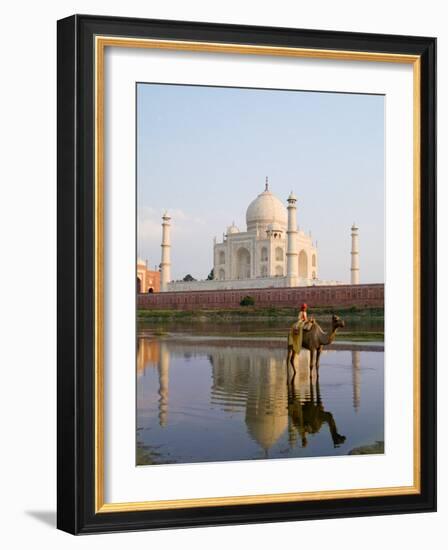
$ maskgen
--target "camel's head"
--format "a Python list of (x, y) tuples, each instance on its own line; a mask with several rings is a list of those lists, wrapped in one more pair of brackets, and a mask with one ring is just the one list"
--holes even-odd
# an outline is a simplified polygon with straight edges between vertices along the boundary
[(340, 328), (344, 328), (345, 326), (345, 322), (338, 316), (334, 314), (333, 313), (332, 320), (332, 325), (334, 330)]

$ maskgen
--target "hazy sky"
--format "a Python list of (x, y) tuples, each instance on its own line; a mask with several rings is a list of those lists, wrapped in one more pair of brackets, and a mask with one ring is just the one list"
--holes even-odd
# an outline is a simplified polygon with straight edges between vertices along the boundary
[(247, 206), (264, 188), (265, 177), (269, 176), (270, 190), (285, 202), (290, 190), (294, 191), (298, 199), (298, 225), (318, 242), (319, 278), (350, 281), (350, 227), (354, 221), (360, 228), (360, 282), (384, 282), (384, 96), (369, 95), (146, 84), (137, 84), (137, 146), (138, 254), (152, 266), (160, 264), (161, 216), (166, 209), (172, 217), (172, 278), (179, 279), (188, 273), (199, 279), (207, 276), (213, 264), (212, 246), (213, 236), (220, 238), (232, 220), (242, 231), (246, 231), (245, 216)]

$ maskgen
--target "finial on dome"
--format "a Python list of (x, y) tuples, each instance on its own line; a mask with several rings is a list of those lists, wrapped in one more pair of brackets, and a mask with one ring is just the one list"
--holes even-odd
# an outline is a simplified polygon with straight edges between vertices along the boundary
[(268, 178), (266, 175), (265, 186), (265, 190), (266, 192), (269, 191), (269, 185)]

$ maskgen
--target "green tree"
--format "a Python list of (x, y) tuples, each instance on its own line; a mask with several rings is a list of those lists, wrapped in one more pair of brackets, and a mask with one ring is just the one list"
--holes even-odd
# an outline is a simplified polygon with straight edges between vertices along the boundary
[(252, 306), (255, 304), (255, 300), (253, 297), (246, 295), (248, 296), (243, 297), (239, 304), (242, 306)]
[(207, 280), (214, 280), (214, 269), (212, 268), (208, 276), (207, 275)]
[(187, 274), (183, 279), (183, 281), (187, 282), (196, 281), (196, 280), (191, 274)]

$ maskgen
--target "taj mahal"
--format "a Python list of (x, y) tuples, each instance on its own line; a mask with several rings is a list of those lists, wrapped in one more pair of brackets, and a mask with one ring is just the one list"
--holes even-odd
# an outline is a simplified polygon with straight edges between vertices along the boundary
[(317, 279), (317, 250), (308, 234), (297, 230), (296, 217), (296, 198), (292, 192), (287, 199), (288, 205), (287, 210), (282, 203), (269, 189), (268, 181), (266, 181), (265, 190), (254, 199), (247, 208), (246, 217), (247, 231), (242, 232), (233, 224), (228, 227), (221, 243), (214, 242), (214, 272), (218, 281), (225, 280), (263, 279), (289, 276), (289, 286), (296, 286), (301, 278), (304, 282), (310, 279)]
[[(265, 188), (248, 206), (246, 212), (246, 230), (242, 231), (233, 223), (229, 226), (219, 243), (215, 236), (213, 243), (213, 265), (212, 278), (200, 281), (171, 281), (171, 218), (167, 212), (162, 216), (162, 256), (160, 266), (160, 291), (183, 291), (305, 286), (341, 284), (337, 281), (320, 280), (319, 275), (319, 264), (317, 244), (313, 241), (311, 235), (304, 232), (297, 224), (297, 199), (292, 191), (284, 203), (270, 190), (268, 181), (266, 177)], [(358, 237), (358, 229), (354, 223), (351, 229), (352, 244), (351, 253), (351, 284), (359, 284)]]

